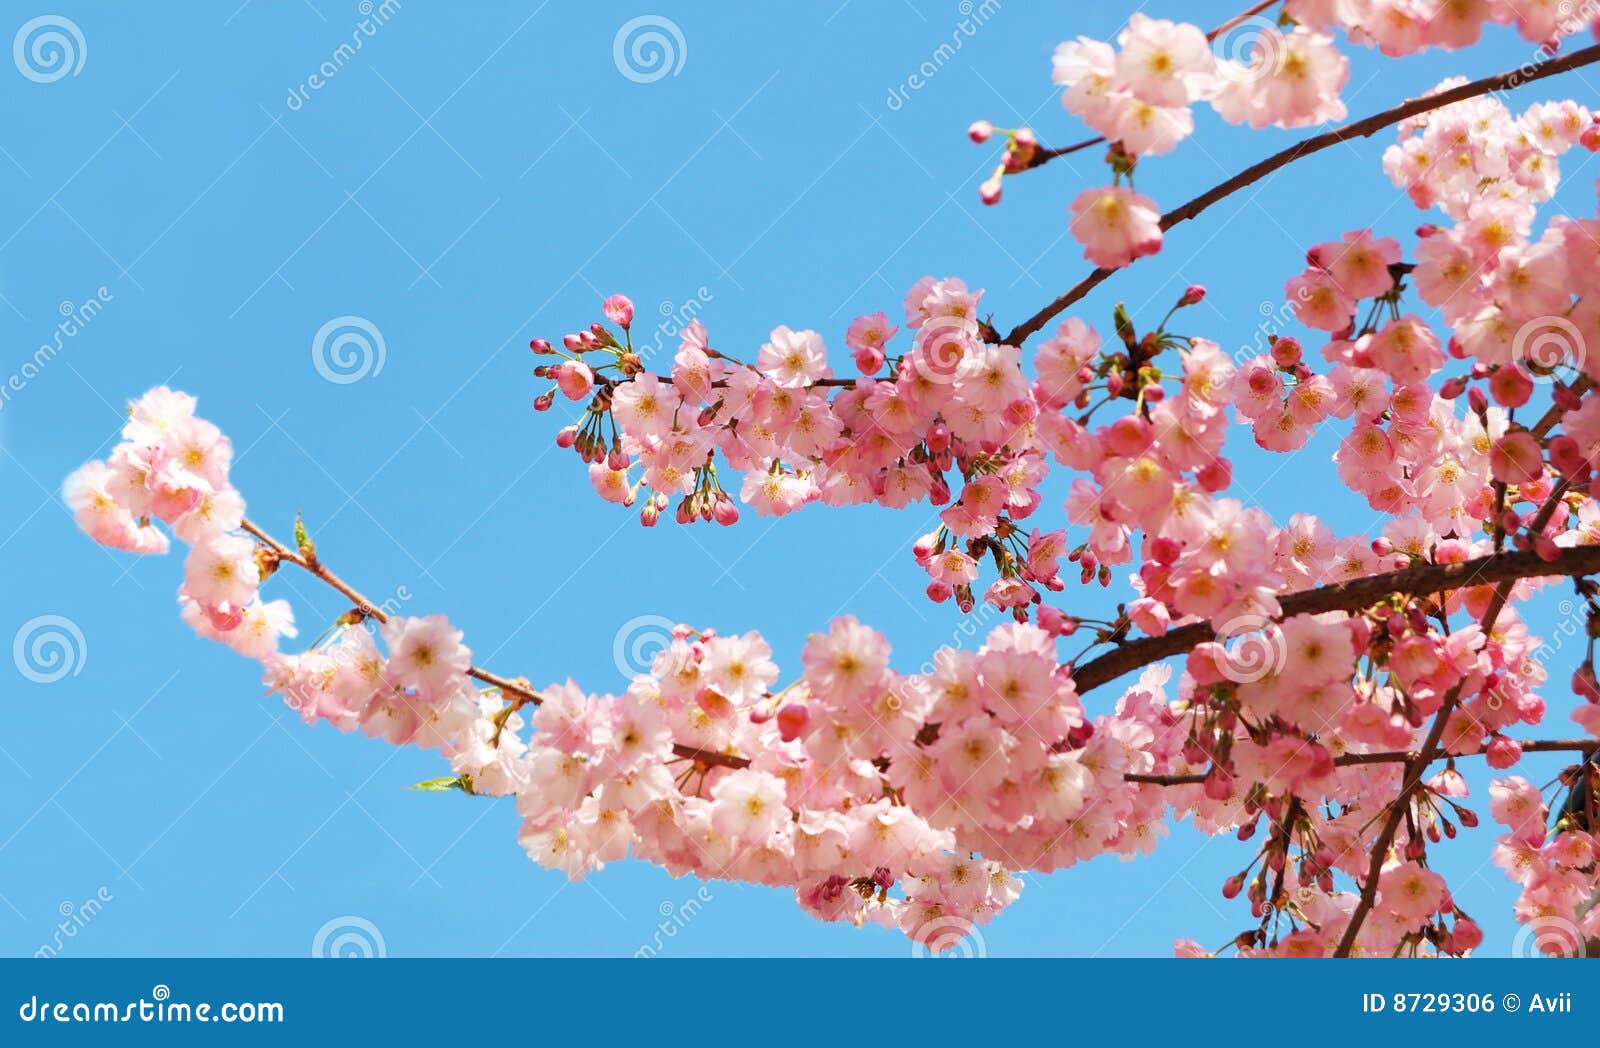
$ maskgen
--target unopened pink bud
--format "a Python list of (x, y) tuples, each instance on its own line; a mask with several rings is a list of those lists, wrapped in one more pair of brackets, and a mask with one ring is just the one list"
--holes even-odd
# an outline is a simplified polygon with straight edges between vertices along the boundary
[(1522, 747), (1517, 741), (1503, 736), (1496, 736), (1485, 749), (1485, 758), (1490, 767), (1500, 770), (1505, 770), (1515, 765), (1522, 758)]
[(602, 310), (609, 320), (625, 329), (630, 327), (634, 317), (634, 306), (630, 299), (620, 294), (614, 294), (605, 299), (602, 305)]

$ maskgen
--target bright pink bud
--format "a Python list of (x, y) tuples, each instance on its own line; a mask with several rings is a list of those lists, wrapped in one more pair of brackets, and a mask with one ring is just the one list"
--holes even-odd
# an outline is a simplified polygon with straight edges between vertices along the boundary
[(579, 428), (575, 425), (570, 425), (559, 430), (556, 437), (556, 445), (561, 448), (566, 449), (570, 449), (575, 445)]
[(1485, 758), (1490, 767), (1500, 770), (1505, 770), (1515, 765), (1522, 758), (1522, 747), (1516, 740), (1501, 736), (1496, 736), (1485, 749)]
[(793, 741), (803, 734), (809, 721), (809, 710), (805, 705), (791, 703), (784, 706), (777, 713), (777, 723), (781, 738), (785, 741)]
[(1203, 787), (1204, 795), (1209, 799), (1217, 801), (1229, 800), (1233, 793), (1233, 776), (1219, 766), (1213, 766), (1204, 778)]
[(979, 144), (986, 142), (993, 134), (994, 128), (988, 121), (980, 120), (972, 123), (969, 127), (967, 133), (972, 142)]
[(630, 299), (620, 294), (614, 294), (605, 299), (602, 305), (602, 310), (608, 319), (625, 329), (630, 327), (634, 317), (634, 306)]
[(1484, 936), (1480, 927), (1471, 919), (1462, 917), (1457, 921), (1451, 934), (1452, 943), (1458, 954), (1475, 949), (1483, 942)]
[(1212, 493), (1223, 491), (1231, 485), (1231, 464), (1227, 459), (1219, 458), (1209, 463), (1196, 473), (1196, 478), (1203, 490)]
[(1586, 475), (1590, 467), (1588, 459), (1582, 452), (1576, 440), (1569, 435), (1561, 434), (1551, 439), (1548, 448), (1551, 463), (1563, 476), (1576, 477)]
[(1500, 367), (1489, 380), (1489, 389), (1496, 403), (1508, 408), (1520, 407), (1526, 404), (1531, 397), (1534, 387), (1532, 380), (1520, 367)]
[(1275, 363), (1284, 368), (1292, 368), (1302, 360), (1303, 348), (1299, 340), (1292, 337), (1283, 337), (1275, 340), (1272, 345), (1270, 354)]
[(1590, 703), (1600, 704), (1600, 682), (1597, 682), (1595, 667), (1591, 664), (1586, 664), (1574, 672), (1571, 683), (1573, 692), (1579, 697)]
[(723, 497), (717, 500), (713, 509), (713, 517), (718, 524), (725, 526), (731, 526), (739, 520), (739, 511), (730, 498)]
[(243, 621), (244, 608), (226, 602), (217, 606), (202, 605), (202, 609), (213, 628), (220, 632), (228, 632), (238, 627)]
[(543, 338), (536, 338), (530, 341), (530, 349), (536, 354), (543, 355), (547, 355), (554, 352), (553, 348), (549, 342)]
[(1169, 536), (1158, 536), (1149, 543), (1149, 555), (1151, 560), (1161, 565), (1170, 565), (1176, 562), (1182, 551), (1183, 546), (1179, 541)]
[(1184, 306), (1191, 306), (1203, 301), (1207, 293), (1205, 287), (1197, 284), (1188, 286), (1180, 300), (1180, 304)]
[(875, 374), (885, 365), (885, 355), (881, 349), (871, 346), (864, 346), (854, 351), (853, 356), (858, 369), (861, 374), (868, 376)]
[(552, 407), (554, 400), (554, 391), (549, 391), (538, 396), (533, 403), (534, 410), (540, 412), (547, 411)]
[(980, 185), (979, 190), (980, 201), (987, 206), (992, 206), (999, 203), (1002, 195), (1002, 177), (998, 174), (986, 180)]

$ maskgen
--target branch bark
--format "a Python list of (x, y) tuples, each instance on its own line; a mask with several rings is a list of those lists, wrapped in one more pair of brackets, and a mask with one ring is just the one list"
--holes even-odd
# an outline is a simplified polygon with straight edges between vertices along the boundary
[[(1462, 684), (1458, 683), (1447, 694), (1419, 751), (1406, 765), (1399, 794), (1390, 805), (1384, 825), (1372, 847), (1367, 876), (1362, 884), (1360, 898), (1333, 956), (1342, 958), (1349, 956), (1362, 925), (1375, 904), (1379, 879), (1401, 822), (1410, 808), (1410, 798), (1420, 784), (1423, 773), (1440, 752), (1440, 744), (1449, 719), (1459, 704)], [(1507, 602), (1515, 579), (1509, 578), (1499, 581), (1494, 594), (1480, 620), (1481, 627), (1486, 634), (1492, 629)], [(1559, 480), (1527, 529), (1533, 534), (1540, 533), (1564, 498), (1567, 480)], [(1594, 549), (1598, 547), (1574, 547), (1582, 549)]]
[[(1600, 573), (1600, 546), (1577, 546), (1563, 549), (1554, 561), (1544, 561), (1533, 551), (1500, 553), (1454, 564), (1417, 566), (1295, 593), (1280, 598), (1283, 619), (1301, 614), (1361, 610), (1393, 593), (1419, 595), (1500, 582), (1509, 583), (1524, 578)], [(1167, 631), (1164, 635), (1132, 641), (1072, 671), (1080, 695), (1143, 666), (1188, 651), (1203, 642), (1217, 638), (1209, 622), (1200, 622)]]
[[(1553, 740), (1526, 740), (1519, 743), (1523, 753), (1572, 752), (1591, 753), (1600, 750), (1600, 738)], [(1418, 751), (1377, 751), (1363, 754), (1346, 754), (1334, 759), (1335, 766), (1353, 766), (1416, 761), (1420, 755)], [(1129, 773), (1124, 776), (1125, 781), (1170, 786), (1202, 784), (1207, 776), (1202, 773), (1179, 775), (1137, 774)], [(1455, 755), (1461, 757), (1484, 755), (1481, 749), (1477, 753)]]
[[(1532, 68), (1523, 67), (1408, 101), (1389, 110), (1302, 141), (1242, 171), (1163, 216), (1159, 225), (1165, 231), (1200, 214), (1212, 205), (1297, 160), (1352, 139), (1366, 137), (1413, 116), (1463, 100), (1497, 91), (1509, 90), (1600, 61), (1600, 45), (1595, 45)], [(1107, 279), (1116, 271), (1098, 267), (1081, 281), (1010, 332), (1003, 342), (1018, 347), (1047, 323)]]

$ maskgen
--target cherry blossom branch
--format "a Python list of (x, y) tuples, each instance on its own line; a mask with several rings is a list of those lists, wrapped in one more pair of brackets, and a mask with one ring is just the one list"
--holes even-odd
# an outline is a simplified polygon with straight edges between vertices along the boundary
[[(269, 548), (278, 560), (293, 563), (351, 600), (362, 616), (384, 624), (389, 617), (375, 604), (321, 563), (312, 547), (302, 551), (293, 550), (268, 534), (247, 518), (241, 521), (241, 528)], [(475, 666), (468, 669), (468, 675), (512, 697), (518, 705), (529, 703), (537, 704), (543, 701), (524, 678), (514, 681)]]
[[(389, 618), (376, 604), (320, 562), (313, 547), (297, 551), (273, 537), (247, 518), (241, 522), (241, 528), (262, 543), (280, 561), (294, 564), (352, 601), (360, 615), (382, 623)], [(540, 705), (543, 699), (526, 678), (511, 679), (473, 665), (467, 672), (468, 676), (491, 686), (507, 697), (509, 703), (504, 712), (505, 717), (526, 705)], [(673, 751), (676, 756), (705, 765), (717, 765), (733, 768), (746, 767), (749, 761), (735, 756), (674, 743)]]
[[(1533, 69), (1523, 67), (1407, 101), (1389, 110), (1299, 142), (1231, 177), (1161, 217), (1160, 226), (1163, 232), (1198, 215), (1216, 203), (1293, 162), (1352, 139), (1363, 138), (1416, 115), (1488, 93), (1512, 89), (1600, 61), (1600, 44), (1549, 61)], [(1079, 301), (1116, 271), (1102, 266), (1014, 329), (1004, 339), (1005, 344), (1019, 346), (1061, 312)]]
[[(1058, 149), (1037, 148), (1023, 171), (1039, 167), (1058, 157), (1075, 153), (1106, 142), (1105, 136), (1095, 136)], [(1213, 42), (1219, 37), (1281, 2), (1281, 0), (1261, 0), (1251, 7), (1224, 22), (1207, 33), (1205, 38), (1209, 42)]]
[[(1393, 593), (1419, 595), (1494, 583), (1514, 583), (1517, 579), (1561, 575), (1585, 575), (1600, 571), (1600, 545), (1564, 548), (1554, 561), (1544, 561), (1534, 550), (1494, 554), (1453, 564), (1425, 564), (1294, 593), (1280, 599), (1281, 619), (1303, 614), (1363, 609)], [(1132, 641), (1072, 671), (1079, 695), (1146, 665), (1182, 653), (1217, 637), (1210, 623), (1199, 622), (1168, 631), (1162, 635)]]
[[(1390, 805), (1384, 825), (1372, 847), (1367, 875), (1362, 885), (1359, 899), (1334, 955), (1341, 958), (1349, 956), (1362, 925), (1375, 904), (1380, 876), (1401, 822), (1410, 806), (1410, 798), (1420, 784), (1422, 775), (1439, 753), (1441, 741), (1448, 722), (1460, 703), (1463, 682), (1457, 682), (1446, 695), (1430, 726), (1429, 731), (1419, 751), (1406, 765), (1399, 794)], [(1508, 578), (1499, 583), (1480, 620), (1480, 626), (1486, 634), (1492, 629), (1507, 602), (1516, 579)], [(1529, 525), (1529, 533), (1540, 533), (1564, 497), (1569, 482), (1564, 477), (1556, 483), (1547, 499)]]
[[(1600, 739), (1593, 738), (1582, 739), (1528, 740), (1517, 743), (1522, 753), (1575, 752), (1590, 753), (1600, 750)], [(1419, 751), (1376, 751), (1369, 753), (1350, 753), (1334, 758), (1333, 762), (1337, 767), (1407, 762), (1419, 759)], [(1128, 773), (1124, 775), (1124, 781), (1169, 786), (1193, 785), (1203, 783), (1207, 777), (1205, 773), (1164, 775)], [(1458, 757), (1481, 756), (1485, 751), (1475, 753), (1453, 755)]]

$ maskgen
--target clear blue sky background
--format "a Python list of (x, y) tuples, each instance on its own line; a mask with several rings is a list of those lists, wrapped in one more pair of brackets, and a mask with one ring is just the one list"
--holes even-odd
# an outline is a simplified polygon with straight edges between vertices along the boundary
[[(706, 289), (705, 317), (720, 346), (752, 348), (777, 323), (822, 330), (844, 369), (843, 327), (858, 312), (897, 311), (905, 288), (922, 274), (957, 274), (979, 287), (1005, 330), (1085, 272), (1063, 214), (1071, 194), (1104, 174), (1093, 151), (1007, 184), (1004, 205), (984, 210), (975, 191), (994, 155), (962, 137), (971, 119), (1032, 124), (1050, 144), (1082, 137), (1048, 79), (1052, 46), (1076, 34), (1114, 35), (1124, 4), (1006, 4), (897, 111), (886, 99), (957, 27), (956, 4), (852, 1), (789, 5), (407, 4), (297, 112), (286, 101), (355, 27), (356, 5), (319, 0), (221, 4), (62, 4), (88, 44), (80, 74), (39, 85), (0, 62), (0, 325), (8, 374), (52, 336), (60, 304), (110, 294), (103, 312), (0, 412), (0, 643), (37, 615), (65, 615), (82, 630), (87, 654), (75, 676), (40, 685), (0, 663), (0, 952), (25, 956), (51, 940), (59, 909), (104, 891), (112, 898), (63, 955), (304, 955), (324, 922), (349, 914), (372, 921), (393, 955), (631, 954), (697, 885), (629, 861), (574, 885), (523, 858), (511, 804), (407, 792), (408, 784), (443, 772), (434, 756), (305, 726), (276, 700), (261, 700), (255, 666), (192, 636), (176, 615), (177, 557), (134, 560), (97, 549), (76, 531), (55, 492), (68, 470), (109, 447), (125, 400), (163, 381), (188, 390), (233, 438), (252, 515), (283, 533), (302, 509), (326, 560), (379, 601), (403, 592), (406, 613), (449, 612), (487, 665), (540, 682), (572, 676), (596, 692), (623, 686), (612, 652), (617, 627), (640, 614), (767, 634), (787, 667), (809, 631), (846, 609), (888, 631), (906, 670), (937, 645), (966, 641), (954, 608), (927, 605), (908, 549), (924, 515), (817, 508), (775, 523), (751, 516), (737, 528), (638, 528), (633, 514), (596, 500), (576, 459), (551, 446), (560, 418), (532, 415), (531, 335), (556, 336), (592, 319), (603, 293), (629, 292), (645, 319)], [(1119, 276), (1077, 310), (1104, 329), (1118, 298), (1146, 325), (1191, 281), (1213, 290), (1188, 327), (1231, 348), (1250, 343), (1310, 244), (1367, 223), (1403, 237), (1424, 218), (1392, 190), (1377, 164), (1389, 134), (1301, 163), (1173, 233), (1163, 254)], [(1164, 954), (1178, 934), (1220, 945), (1249, 920), (1217, 888), (1247, 858), (1239, 846), (1178, 831), (1154, 857), (1129, 865), (1110, 858), (1028, 884), (1022, 900), (982, 933), (989, 956)], [(784, 891), (720, 884), (665, 954), (906, 954), (897, 935), (812, 922)], [(1374, 517), (1336, 484), (1331, 430), (1297, 458), (1239, 459), (1240, 494), (1274, 512), (1321, 511), (1343, 532), (1368, 531)], [(1521, 64), (1531, 49), (1503, 29), (1472, 53), (1379, 63), (1358, 53), (1347, 98), (1353, 117), (1376, 112), (1456, 71), (1476, 75)], [(1170, 207), (1295, 136), (1227, 129), (1203, 111), (1198, 136), (1140, 172), (1140, 188)], [(1489, 830), (1441, 850), (1462, 899), (1489, 927), (1494, 954), (1509, 949), (1511, 891), (1487, 861)], [(369, 318), (387, 342), (382, 372), (343, 386), (318, 376), (309, 348), (320, 326), (346, 313)], [(613, 35), (647, 10), (673, 19), (685, 39), (682, 70), (651, 84), (629, 81), (612, 64)], [(293, 601), (308, 640), (343, 607), (287, 571), (270, 588)], [(1216, 23), (1239, 4), (1150, 2), (1148, 12)], [(1588, 155), (1571, 155), (1565, 205), (1592, 214)], [(1522, 91), (1513, 102), (1597, 93), (1572, 75)], [(1554, 688), (1553, 734), (1567, 734), (1565, 687)], [(1069, 606), (1104, 611), (1109, 598), (1072, 589)], [(0, 44), (35, 11), (9, 4)]]

